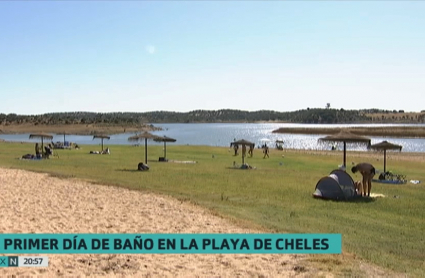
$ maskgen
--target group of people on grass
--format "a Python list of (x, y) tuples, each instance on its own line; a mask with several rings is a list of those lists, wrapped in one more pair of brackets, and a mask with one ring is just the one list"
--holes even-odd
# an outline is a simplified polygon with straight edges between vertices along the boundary
[(101, 151), (89, 151), (90, 154), (110, 154), (110, 150), (111, 149), (107, 148)]
[[(358, 194), (365, 196), (370, 196), (371, 186), (372, 180), (376, 172), (375, 168), (372, 164), (368, 163), (359, 163), (351, 168), (352, 173), (356, 174), (355, 173), (359, 172), (362, 176), (362, 181), (355, 182), (356, 189)], [(37, 142), (35, 145), (35, 158), (40, 158), (47, 157), (53, 155), (53, 146), (51, 143), (44, 147), (44, 152), (41, 148)], [(263, 147), (264, 158), (269, 157), (269, 149), (266, 143)], [(138, 170), (149, 170), (146, 164), (140, 163), (138, 166)], [(253, 153), (254, 145), (250, 145), (248, 153), (252, 158)], [(237, 144), (234, 144), (233, 147), (235, 152), (235, 156), (238, 155), (238, 150), (239, 148)], [(246, 154), (246, 145), (242, 145), (242, 155), (245, 156)], [(109, 148), (107, 148), (100, 153), (104, 154), (110, 154)], [(95, 153), (91, 151), (90, 153)]]
[(22, 159), (37, 159), (48, 158), (53, 155), (53, 147), (50, 143), (46, 146), (44, 146), (44, 151), (37, 142), (35, 145), (35, 155), (33, 154), (26, 154), (22, 156)]
[[(238, 144), (232, 144), (233, 146), (234, 152), (234, 156), (237, 156), (239, 153), (239, 148)], [(253, 155), (254, 145), (250, 145), (248, 151), (249, 158), (250, 157), (254, 156)], [(246, 156), (247, 150), (246, 145), (242, 145), (242, 155), (245, 156)]]
[(42, 157), (49, 158), (52, 154), (53, 156), (53, 148), (52, 144), (49, 143), (47, 146), (44, 146), (44, 150), (40, 147), (38, 143), (36, 143), (35, 146), (35, 150), (36, 158), (44, 158)]
[[(262, 146), (262, 147), (264, 155), (263, 158), (269, 158), (269, 147), (266, 145)], [(238, 144), (230, 144), (233, 145), (234, 152), (234, 156), (236, 156), (240, 153), (238, 153), (239, 148)], [(252, 157), (253, 155), (254, 145), (249, 145), (249, 148), (248, 153), (249, 157)], [(242, 147), (242, 156), (246, 156), (247, 149), (245, 144), (243, 144)]]
[[(355, 173), (359, 172), (362, 176), (362, 181), (355, 182), (356, 189), (358, 195), (366, 196), (370, 197), (372, 179), (376, 173), (375, 167), (372, 164), (363, 162), (365, 163), (360, 163), (352, 167), (351, 171), (355, 174)], [(263, 158), (269, 158), (269, 148), (265, 143), (262, 147), (264, 155)], [(234, 152), (234, 156), (238, 155), (238, 151), (239, 147), (237, 144), (233, 144)], [(252, 158), (252, 156), (254, 146), (250, 145), (248, 153)], [(246, 145), (242, 145), (242, 155), (245, 156), (246, 154)]]

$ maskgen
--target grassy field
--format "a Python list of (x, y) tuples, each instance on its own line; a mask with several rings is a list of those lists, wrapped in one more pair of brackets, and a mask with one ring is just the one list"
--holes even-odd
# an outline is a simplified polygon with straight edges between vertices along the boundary
[[(138, 162), (144, 161), (144, 147), (124, 146), (110, 146), (111, 155), (90, 155), (88, 150), (96, 150), (99, 146), (84, 146), (79, 150), (58, 150), (60, 158), (38, 161), (27, 161), (16, 159), (24, 154), (33, 152), (34, 144), (0, 143), (0, 166), (46, 172), (59, 177), (75, 177), (101, 183), (116, 185), (132, 189), (148, 191), (173, 196), (183, 201), (189, 201), (207, 208), (216, 213), (246, 224), (263, 227), (274, 232), (307, 233), (341, 233), (343, 237), (343, 250), (365, 260), (388, 269), (414, 276), (421, 277), (425, 276), (425, 186), (424, 160), (409, 161), (389, 158), (387, 162), (388, 168), (397, 172), (406, 174), (408, 179), (422, 180), (421, 184), (391, 185), (373, 183), (372, 192), (385, 194), (386, 198), (381, 198), (356, 202), (338, 202), (318, 200), (311, 197), (315, 186), (320, 178), (327, 175), (341, 163), (342, 152), (325, 153), (313, 153), (287, 150), (283, 151), (271, 150), (270, 159), (263, 159), (261, 150), (255, 150), (253, 158), (246, 158), (249, 164), (256, 167), (255, 171), (232, 169), (233, 161), (241, 165), (241, 156), (234, 157), (228, 148), (195, 146), (167, 146), (167, 155), (169, 159), (199, 162), (194, 164), (156, 162), (162, 151), (162, 146), (148, 146), (150, 172), (136, 172)], [(347, 155), (347, 160), (356, 162), (369, 161), (374, 163), (378, 169), (382, 169), (382, 154), (363, 156), (360, 152), (350, 157), (350, 151)], [(360, 176), (351, 174), (355, 180), (360, 180)], [(320, 261), (320, 257), (316, 256), (312, 259)]]

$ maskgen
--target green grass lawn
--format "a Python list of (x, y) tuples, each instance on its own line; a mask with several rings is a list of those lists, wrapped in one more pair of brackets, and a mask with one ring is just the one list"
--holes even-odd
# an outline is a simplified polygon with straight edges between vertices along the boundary
[[(393, 185), (373, 183), (372, 192), (385, 194), (387, 198), (380, 198), (373, 201), (345, 202), (324, 201), (312, 198), (315, 185), (320, 178), (329, 174), (342, 161), (342, 156), (314, 155), (292, 151), (280, 152), (272, 149), (269, 159), (263, 159), (261, 151), (256, 148), (253, 158), (247, 158), (246, 162), (258, 168), (254, 170), (242, 170), (230, 169), (234, 161), (241, 165), (241, 156), (234, 157), (228, 148), (195, 146), (181, 146), (167, 145), (167, 155), (169, 159), (198, 161), (196, 164), (164, 163), (156, 162), (162, 154), (162, 146), (148, 146), (150, 171), (144, 172), (136, 171), (138, 162), (144, 161), (144, 147), (122, 146), (110, 146), (111, 155), (89, 155), (89, 150), (99, 149), (99, 146), (84, 146), (79, 150), (58, 150), (60, 158), (38, 161), (25, 161), (16, 159), (24, 154), (34, 152), (34, 144), (0, 143), (0, 166), (24, 169), (51, 173), (58, 176), (70, 176), (123, 187), (169, 195), (184, 200), (188, 200), (212, 210), (216, 213), (277, 232), (304, 233), (341, 233), (343, 238), (343, 249), (377, 265), (413, 276), (425, 276), (425, 184), (424, 162), (392, 161), (388, 159), (388, 168), (407, 175), (408, 179), (422, 180), (420, 184)], [(376, 163), (377, 168), (382, 168), (382, 157), (377, 155), (380, 161)], [(355, 180), (360, 180), (360, 174), (352, 175)], [(348, 152), (347, 161), (352, 161)]]

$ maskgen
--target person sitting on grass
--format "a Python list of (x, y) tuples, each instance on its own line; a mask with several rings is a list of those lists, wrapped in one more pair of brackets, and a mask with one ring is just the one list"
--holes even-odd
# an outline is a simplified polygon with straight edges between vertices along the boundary
[(361, 181), (357, 181), (353, 184), (355, 185), (356, 193), (358, 195), (362, 196), (362, 183)]
[(48, 159), (52, 154), (53, 156), (53, 150), (51, 145), (49, 143), (49, 145), (44, 147), (45, 149), (45, 155)]
[(244, 164), (239, 168), (244, 169), (253, 169), (253, 167), (246, 163)]
[(366, 196), (366, 188), (367, 190), (367, 196), (370, 197), (371, 185), (372, 180), (374, 175), (375, 175), (375, 168), (372, 164), (368, 163), (360, 163), (353, 167), (352, 168), (352, 173), (360, 172), (361, 173), (363, 178), (362, 182), (363, 186), (363, 196)]

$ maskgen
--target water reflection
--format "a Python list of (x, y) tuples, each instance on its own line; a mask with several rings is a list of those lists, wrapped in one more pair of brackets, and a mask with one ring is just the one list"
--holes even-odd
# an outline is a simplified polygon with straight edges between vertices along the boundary
[[(254, 142), (259, 146), (261, 138), (267, 138), (273, 141), (280, 139), (284, 139), (284, 148), (305, 149), (316, 150), (331, 149), (330, 143), (319, 143), (317, 140), (325, 135), (281, 134), (274, 134), (272, 131), (281, 127), (311, 127), (315, 128), (326, 127), (383, 126), (410, 126), (402, 124), (374, 124), (350, 125), (346, 124), (336, 125), (320, 125), (271, 123), (241, 124), (235, 123), (231, 124), (225, 123), (204, 124), (198, 123), (196, 124), (154, 124), (164, 129), (161, 131), (156, 131), (151, 133), (162, 136), (165, 135), (178, 140), (172, 145), (188, 145), (229, 146), (234, 139), (245, 139)], [(403, 151), (410, 152), (425, 152), (425, 139), (419, 138), (412, 138), (370, 137), (373, 144), (386, 140), (403, 146)], [(105, 140), (104, 145), (131, 145), (135, 142), (128, 142), (128, 138), (136, 133), (133, 132), (111, 135), (110, 140)], [(100, 145), (99, 140), (93, 140), (93, 136), (67, 135), (66, 137), (67, 141), (75, 142), (81, 145)], [(36, 142), (38, 141), (29, 139), (29, 134), (0, 134), (0, 138), (8, 141), (31, 142)], [(364, 147), (348, 144), (346, 150), (352, 150), (367, 151)], [(63, 135), (54, 135), (53, 141), (63, 141)], [(151, 141), (149, 144), (162, 144)], [(342, 149), (342, 144), (336, 146)]]

